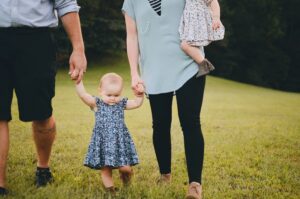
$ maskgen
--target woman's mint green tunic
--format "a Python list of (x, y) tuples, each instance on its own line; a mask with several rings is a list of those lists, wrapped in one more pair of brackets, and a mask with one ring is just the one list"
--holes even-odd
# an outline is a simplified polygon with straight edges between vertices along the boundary
[[(140, 55), (140, 67), (141, 77), (144, 81), (147, 94), (157, 94), (171, 92), (178, 90), (183, 84), (198, 72), (198, 65), (187, 55), (180, 49), (180, 39), (178, 30), (182, 13), (184, 9), (185, 0), (161, 0), (161, 16), (151, 6), (148, 0), (124, 0), (122, 11), (124, 12), (134, 20), (137, 26)], [(198, 52), (204, 54), (202, 47)]]

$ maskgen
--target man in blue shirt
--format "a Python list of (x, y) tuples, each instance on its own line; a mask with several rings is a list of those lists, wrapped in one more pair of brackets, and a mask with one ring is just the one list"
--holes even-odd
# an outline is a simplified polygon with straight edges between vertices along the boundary
[(31, 0), (1, 0), (0, 9), (0, 196), (8, 193), (5, 187), (6, 165), (9, 146), (9, 133), (8, 124), (11, 119), (11, 106), (14, 89), (18, 100), (19, 116), (20, 120), (25, 121), (32, 121), (33, 136), (37, 151), (36, 187), (44, 186), (53, 180), (51, 172), (49, 168), (49, 161), (53, 142), (56, 134), (55, 121), (52, 115), (52, 108), (51, 101), (54, 96), (56, 68), (54, 64), (56, 55), (56, 47), (52, 35), (52, 30), (58, 26), (58, 18), (60, 18), (65, 29), (72, 44), (73, 50), (69, 60), (70, 66), (70, 76), (72, 80), (80, 82), (87, 65), (84, 49), (79, 16), (78, 13), (79, 9), (76, 0), (45, 0), (41, 1)]

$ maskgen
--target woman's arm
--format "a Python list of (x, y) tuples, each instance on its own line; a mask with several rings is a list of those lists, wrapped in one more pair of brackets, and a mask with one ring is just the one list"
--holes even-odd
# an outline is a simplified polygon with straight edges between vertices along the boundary
[(143, 84), (143, 82), (140, 77), (139, 75), (138, 68), (139, 50), (138, 43), (138, 37), (136, 24), (134, 20), (129, 16), (125, 13), (124, 12), (126, 28), (127, 36), (126, 40), (127, 44), (127, 53), (130, 66), (131, 72), (132, 83), (131, 86), (133, 90), (136, 94), (140, 93), (139, 89), (138, 84)]
[(96, 107), (96, 101), (94, 97), (85, 91), (85, 89), (82, 81), (81, 81), (74, 87), (76, 87), (76, 91), (78, 95), (84, 103), (88, 105), (89, 107), (94, 108)]

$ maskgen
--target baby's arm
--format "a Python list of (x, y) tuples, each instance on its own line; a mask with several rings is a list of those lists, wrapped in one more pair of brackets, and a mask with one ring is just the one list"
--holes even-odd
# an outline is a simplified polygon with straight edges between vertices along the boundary
[(214, 30), (219, 28), (221, 26), (220, 15), (220, 6), (218, 2), (218, 0), (212, 0), (210, 7), (211, 7), (212, 12), (213, 24), (213, 28)]
[(128, 100), (126, 106), (126, 110), (134, 109), (140, 107), (142, 105), (144, 98), (144, 88), (142, 84), (138, 84), (138, 89), (139, 93), (138, 94), (134, 94), (136, 95), (135, 99), (131, 100)]
[(76, 91), (78, 95), (84, 103), (91, 107), (91, 108), (95, 108), (96, 106), (96, 101), (94, 97), (85, 91), (85, 90), (82, 80), (80, 83), (76, 84)]
[(128, 100), (126, 106), (126, 110), (135, 109), (141, 106), (143, 102), (144, 98), (144, 94), (138, 96), (136, 96), (135, 99), (131, 100)]

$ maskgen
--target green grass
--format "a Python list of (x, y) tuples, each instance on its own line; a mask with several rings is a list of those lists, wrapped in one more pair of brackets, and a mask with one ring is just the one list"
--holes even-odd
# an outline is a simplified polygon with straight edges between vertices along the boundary
[[(300, 94), (282, 92), (248, 85), (213, 77), (208, 77), (206, 87), (204, 103), (201, 115), (203, 132), (205, 139), (205, 158), (203, 174), (203, 186), (205, 198), (223, 199), (224, 198), (300, 198)], [(8, 186), (11, 193), (8, 198), (108, 198), (104, 194), (101, 184), (99, 172), (87, 168), (82, 165), (90, 138), (94, 122), (93, 113), (76, 96), (73, 84), (69, 79), (66, 70), (60, 70), (57, 76), (56, 96), (53, 101), (54, 113), (57, 123), (57, 136), (53, 149), (51, 164), (56, 182), (46, 188), (36, 189), (33, 184), (36, 162), (34, 145), (32, 140), (30, 123), (20, 123), (18, 117), (16, 99), (13, 103), (13, 120), (10, 124), (11, 145), (9, 154), (8, 169)], [(159, 175), (152, 142), (151, 114), (148, 100), (145, 100), (143, 106), (137, 110), (126, 111), (126, 122), (135, 142), (140, 159), (140, 164), (134, 168), (135, 176), (131, 187), (123, 189), (115, 171), (115, 184), (121, 188), (117, 198), (127, 199), (144, 198), (184, 198), (186, 190), (187, 178), (182, 134), (177, 115), (176, 103), (173, 103), (172, 144), (172, 163), (173, 181), (170, 186), (157, 186), (155, 182)], [(100, 67), (91, 67), (86, 74), (84, 83), (88, 91), (93, 94), (97, 95), (97, 87), (100, 76), (106, 72), (114, 71), (122, 75), (125, 81), (124, 96), (133, 97), (130, 88), (130, 77), (126, 59), (121, 59), (120, 63), (112, 63), (108, 61)]]

